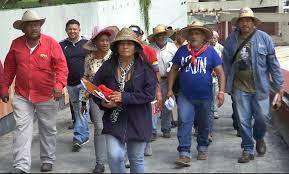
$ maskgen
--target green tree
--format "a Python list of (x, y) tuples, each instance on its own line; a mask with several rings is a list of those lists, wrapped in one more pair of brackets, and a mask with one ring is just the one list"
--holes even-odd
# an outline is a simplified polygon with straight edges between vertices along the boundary
[(149, 31), (150, 20), (149, 15), (149, 11), (151, 4), (151, 0), (139, 0), (140, 10), (144, 23), (145, 27), (145, 31), (148, 35)]

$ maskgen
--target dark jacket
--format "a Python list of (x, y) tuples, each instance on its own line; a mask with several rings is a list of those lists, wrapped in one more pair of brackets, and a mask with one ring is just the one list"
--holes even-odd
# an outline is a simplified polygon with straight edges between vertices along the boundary
[[(156, 88), (156, 82), (157, 82), (154, 71), (149, 65), (150, 64), (139, 59), (136, 59), (135, 63), (132, 69), (132, 76), (130, 80), (126, 83), (124, 92), (122, 94), (122, 104), (123, 110), (119, 113), (118, 119), (116, 123), (111, 122), (110, 116), (112, 112), (112, 109), (108, 109), (101, 106), (98, 98), (94, 97), (94, 101), (100, 105), (100, 108), (104, 110), (103, 123), (104, 123), (103, 134), (109, 134), (115, 137), (123, 143), (130, 141), (134, 141), (149, 142), (152, 132), (152, 123), (151, 106), (150, 102), (154, 100)], [(103, 84), (115, 91), (119, 91), (117, 76), (117, 61), (112, 58), (103, 63), (103, 64), (95, 75), (93, 83), (97, 85)]]
[(83, 47), (83, 45), (88, 41), (82, 37), (79, 41), (73, 44), (72, 42), (67, 39), (64, 40), (59, 43), (61, 46), (64, 54), (66, 58), (68, 69), (69, 71), (67, 83), (68, 86), (74, 86), (80, 84), (80, 80), (83, 76), (84, 74), (84, 68), (85, 58), (88, 52)]

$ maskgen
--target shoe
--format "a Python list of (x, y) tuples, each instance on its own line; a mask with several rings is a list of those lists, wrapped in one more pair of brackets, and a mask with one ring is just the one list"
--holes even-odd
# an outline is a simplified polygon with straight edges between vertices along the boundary
[(209, 143), (213, 142), (213, 136), (210, 134), (208, 137), (208, 139)]
[(238, 163), (247, 163), (251, 161), (249, 160), (254, 160), (254, 158), (255, 158), (253, 154), (250, 154), (246, 152), (243, 152), (241, 157), (239, 158), (238, 159)]
[(164, 132), (163, 135), (164, 138), (170, 138), (171, 136), (170, 132)]
[(41, 172), (47, 172), (52, 171), (53, 165), (50, 163), (43, 163), (41, 166)]
[(125, 167), (128, 168), (130, 168), (130, 164), (128, 159), (126, 159), (125, 163)]
[(241, 135), (239, 129), (237, 129), (237, 134), (236, 135), (237, 137), (241, 137)]
[(220, 118), (218, 114), (218, 112), (214, 112), (214, 119), (219, 119)]
[(265, 139), (259, 139), (261, 140), (256, 140), (256, 151), (259, 153), (257, 154), (263, 156), (266, 152), (266, 144), (264, 140)]
[(81, 143), (80, 144), (81, 146), (87, 144), (89, 142), (89, 138), (86, 138), (85, 141), (84, 141)]
[(185, 167), (187, 167), (191, 166), (191, 159), (189, 157), (185, 156), (183, 156), (181, 155), (180, 157), (176, 159), (175, 164)]
[(104, 173), (105, 169), (105, 168), (104, 164), (100, 164), (98, 162), (95, 166), (94, 171), (93, 169), (93, 174), (97, 174)]
[(197, 160), (207, 160), (208, 159), (208, 155), (207, 152), (203, 152), (199, 151), (197, 156)]
[(157, 137), (157, 134), (155, 133), (153, 133), (151, 137), (151, 141), (150, 139), (151, 143), (152, 141), (156, 141)]
[(147, 143), (145, 148), (144, 155), (145, 156), (152, 156), (152, 152), (151, 143)]
[(12, 169), (11, 173), (18, 174), (24, 174), (27, 173), (22, 170), (18, 168), (13, 168), (13, 171)]
[(71, 123), (70, 124), (68, 127), (69, 130), (74, 129), (74, 125), (75, 124)]
[(172, 121), (171, 124), (171, 128), (175, 128), (178, 127), (178, 121)]
[(72, 152), (79, 152), (81, 148), (81, 145), (78, 143), (74, 143), (72, 148)]
[(198, 136), (198, 129), (196, 128), (193, 129), (195, 130), (193, 135), (196, 137)]

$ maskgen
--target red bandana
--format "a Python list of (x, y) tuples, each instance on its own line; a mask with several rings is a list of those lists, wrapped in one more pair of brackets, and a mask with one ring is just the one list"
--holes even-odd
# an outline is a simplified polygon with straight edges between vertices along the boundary
[(194, 50), (191, 45), (192, 44), (188, 44), (187, 47), (189, 52), (192, 57), (191, 60), (191, 62), (194, 66), (197, 62), (197, 57), (207, 50), (208, 46), (208, 44), (203, 45), (199, 50), (195, 51)]

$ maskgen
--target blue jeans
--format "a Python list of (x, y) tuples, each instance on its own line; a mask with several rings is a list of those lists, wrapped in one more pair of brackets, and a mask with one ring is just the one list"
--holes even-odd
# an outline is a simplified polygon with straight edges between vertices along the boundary
[[(254, 154), (254, 144), (253, 137), (255, 140), (259, 140), (264, 138), (266, 131), (266, 125), (269, 118), (270, 103), (269, 102), (269, 96), (265, 99), (261, 100), (257, 98), (256, 93), (252, 93), (244, 92), (239, 90), (235, 90), (234, 93), (234, 97), (236, 104), (236, 108), (238, 113), (239, 119), (240, 132), (242, 139), (241, 147), (247, 152), (251, 154)], [(254, 117), (254, 124), (252, 128), (252, 123)], [(253, 127), (253, 132), (252, 130)]]
[[(125, 147), (125, 143), (121, 143), (118, 139), (110, 135), (106, 134), (107, 153), (108, 157), (108, 161), (111, 172), (112, 173), (126, 173), (125, 162), (125, 154), (126, 152)], [(126, 145), (127, 149), (127, 153), (130, 164), (130, 172), (133, 173), (144, 173), (144, 152), (146, 144), (146, 142), (127, 142)]]
[[(208, 148), (209, 120), (209, 113), (211, 109), (211, 104), (212, 100), (211, 99), (203, 100), (196, 100), (190, 101), (182, 94), (181, 93), (178, 97), (178, 129), (177, 133), (179, 144), (178, 148), (176, 149), (179, 151), (179, 155), (183, 155), (189, 157), (191, 157), (191, 149), (190, 151), (192, 140), (192, 128), (194, 120), (196, 117), (198, 128), (197, 144), (198, 143), (197, 149), (198, 151), (207, 152)], [(198, 110), (199, 110), (198, 114), (196, 114), (197, 109)]]
[[(172, 115), (172, 111), (168, 110), (164, 104), (165, 102), (165, 100), (163, 100), (163, 104), (162, 109), (163, 107), (161, 114), (160, 113), (161, 123), (161, 131), (164, 133), (170, 133), (171, 131), (171, 125)], [(167, 80), (165, 79), (166, 80), (161, 80), (161, 88), (162, 98), (165, 99), (167, 94), (168, 86)], [(153, 117), (152, 124), (153, 122), (153, 133), (155, 134), (157, 133), (158, 117)]]
[(80, 97), (81, 83), (80, 85), (72, 86), (67, 86), (67, 88), (71, 104), (72, 104), (73, 109), (75, 118), (74, 133), (73, 142), (76, 143), (76, 142), (81, 144), (88, 140), (89, 138), (88, 116), (88, 113), (81, 113), (81, 103), (79, 99)]

